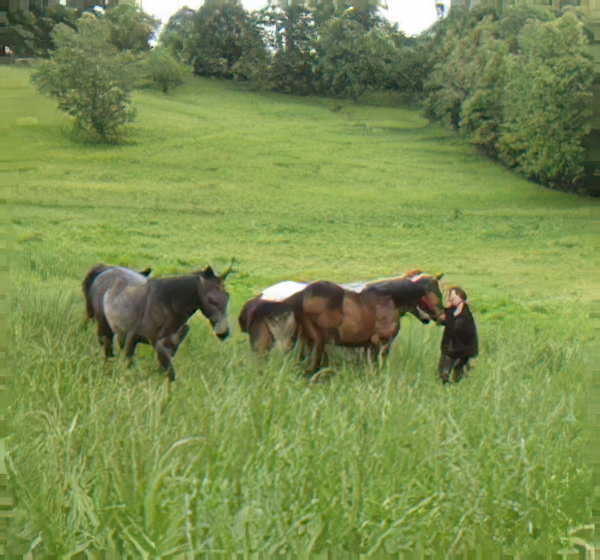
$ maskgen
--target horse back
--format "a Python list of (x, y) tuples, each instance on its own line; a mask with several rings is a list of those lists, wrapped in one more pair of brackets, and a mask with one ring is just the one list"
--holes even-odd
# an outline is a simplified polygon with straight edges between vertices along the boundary
[(148, 288), (148, 281), (146, 276), (125, 268), (118, 267), (105, 279), (100, 276), (101, 284), (98, 288), (102, 292), (102, 305), (105, 316), (112, 330), (117, 333), (125, 333), (136, 327), (145, 311)]

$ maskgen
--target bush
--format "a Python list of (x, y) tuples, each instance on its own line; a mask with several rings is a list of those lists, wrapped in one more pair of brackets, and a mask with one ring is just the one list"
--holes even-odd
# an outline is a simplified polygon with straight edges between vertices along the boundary
[(315, 76), (314, 72), (317, 61), (316, 50), (316, 42), (318, 34), (318, 26), (315, 20), (314, 13), (302, 6), (293, 4), (284, 8), (270, 6), (259, 13), (255, 26), (260, 32), (263, 50), (270, 54), (265, 70), (262, 76), (263, 86), (273, 91), (303, 95), (315, 93)]
[(186, 71), (184, 67), (175, 60), (170, 49), (161, 46), (152, 50), (144, 61), (142, 65), (146, 82), (151, 85), (157, 86), (165, 93), (170, 89), (183, 84)]
[(369, 90), (402, 89), (400, 76), (397, 71), (401, 61), (400, 51), (386, 32), (374, 26), (368, 32), (358, 20), (344, 16), (332, 18), (321, 26), (319, 40), (317, 46), (318, 57), (319, 91), (326, 95), (336, 97), (349, 97), (356, 100)]
[(62, 23), (72, 28), (76, 28), (76, 20), (80, 15), (78, 11), (61, 5), (57, 5), (45, 8), (39, 8), (34, 6), (28, 11), (20, 11), (8, 12), (8, 21), (17, 32), (11, 45), (16, 55), (20, 57), (29, 57), (36, 56), (47, 57), (55, 47), (52, 37), (52, 31), (57, 24)]
[(120, 53), (116, 47), (110, 43), (110, 30), (107, 25), (90, 14), (85, 14), (77, 21), (77, 31), (61, 24), (54, 29), (53, 36), (57, 48), (49, 60), (37, 64), (32, 77), (38, 89), (56, 98), (60, 109), (66, 111), (74, 120), (74, 132), (86, 139), (110, 143), (117, 142), (124, 134), (124, 126), (133, 119), (134, 114), (130, 107), (130, 97), (138, 77), (134, 62), (130, 54)]

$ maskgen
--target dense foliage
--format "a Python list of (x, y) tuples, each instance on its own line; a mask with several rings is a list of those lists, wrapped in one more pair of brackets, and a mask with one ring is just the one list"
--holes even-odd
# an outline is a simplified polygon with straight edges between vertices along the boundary
[(247, 39), (250, 31), (247, 14), (241, 4), (241, 0), (207, 0), (196, 13), (194, 18), (195, 28), (195, 40), (192, 52), (192, 65), (196, 74), (204, 76), (212, 76), (224, 78), (231, 78), (234, 74), (234, 66), (244, 53), (247, 47)]
[(77, 31), (65, 25), (56, 26), (52, 36), (57, 47), (50, 59), (38, 63), (32, 76), (39, 90), (56, 98), (60, 108), (74, 118), (74, 132), (86, 138), (110, 143), (118, 141), (124, 133), (123, 126), (132, 120), (134, 114), (130, 107), (130, 96), (136, 84), (137, 76), (130, 53), (120, 51), (110, 42), (111, 32), (107, 24), (90, 14), (84, 14), (77, 22)]
[(410, 99), (416, 99), (422, 90), (423, 60), (419, 52), (394, 25), (390, 24), (368, 5), (351, 9), (344, 3), (318, 3), (309, 7), (294, 3), (284, 8), (272, 5), (248, 15), (238, 0), (209, 0), (195, 13), (186, 8), (176, 13), (167, 24), (162, 40), (177, 51), (181, 60), (190, 60), (196, 74), (249, 81), (254, 87), (295, 94), (317, 94), (341, 98), (359, 99), (369, 91), (401, 91)]
[(528, 177), (544, 184), (570, 190), (579, 188), (584, 173), (582, 140), (588, 132), (591, 115), (591, 87), (593, 68), (585, 49), (587, 43), (582, 24), (572, 10), (556, 15), (545, 9), (521, 8), (508, 10), (501, 15), (489, 8), (463, 12), (456, 10), (439, 27), (436, 39), (433, 69), (426, 83), (425, 113), (431, 120), (440, 120), (455, 129), (469, 141)]
[(142, 52), (150, 49), (150, 41), (154, 36), (155, 32), (159, 25), (160, 21), (152, 17), (136, 6), (132, 6), (124, 4), (110, 9), (106, 11), (103, 17), (107, 23), (110, 31), (110, 42), (116, 46), (120, 51)]
[[(15, 35), (11, 47), (17, 56), (26, 56), (47, 57), (56, 47), (53, 37), (53, 31), (56, 26), (61, 23), (75, 29), (79, 18), (85, 13), (89, 13), (57, 4), (53, 6), (45, 7), (32, 6), (29, 11), (18, 10), (8, 13), (9, 22)], [(104, 11), (94, 12), (96, 16), (104, 20), (108, 25), (110, 40), (119, 50), (128, 50), (134, 52), (142, 52), (150, 49), (150, 41), (154, 36), (160, 22), (137, 7), (124, 4)]]
[(32, 6), (30, 11), (19, 10), (8, 13), (8, 20), (14, 33), (14, 39), (10, 46), (17, 56), (24, 57), (42, 56), (47, 57), (50, 51), (55, 48), (52, 33), (54, 27), (60, 23), (75, 28), (76, 19), (80, 16), (80, 12), (58, 4), (44, 9)]

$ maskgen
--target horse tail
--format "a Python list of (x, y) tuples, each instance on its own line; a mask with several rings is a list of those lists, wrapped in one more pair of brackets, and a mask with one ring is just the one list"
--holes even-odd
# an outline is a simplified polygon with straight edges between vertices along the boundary
[(114, 267), (100, 263), (101, 264), (94, 265), (88, 272), (84, 279), (82, 284), (82, 288), (84, 295), (86, 307), (86, 315), (89, 320), (95, 317), (93, 305), (90, 299), (90, 295), (89, 293), (92, 285), (96, 278), (104, 271)]
[(243, 306), (238, 317), (238, 323), (242, 332), (244, 333), (248, 333), (249, 325), (249, 318), (251, 311), (252, 305), (255, 301), (256, 297), (254, 299), (247, 301)]

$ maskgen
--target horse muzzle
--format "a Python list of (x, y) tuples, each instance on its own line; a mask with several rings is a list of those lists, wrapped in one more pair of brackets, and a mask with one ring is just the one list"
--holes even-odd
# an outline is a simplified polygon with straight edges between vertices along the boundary
[(215, 332), (216, 336), (222, 341), (224, 341), (230, 335), (229, 330), (226, 330), (226, 331), (219, 333)]
[(228, 323), (225, 317), (220, 320), (214, 324), (213, 329), (214, 334), (221, 340), (225, 340), (229, 335), (230, 332)]

